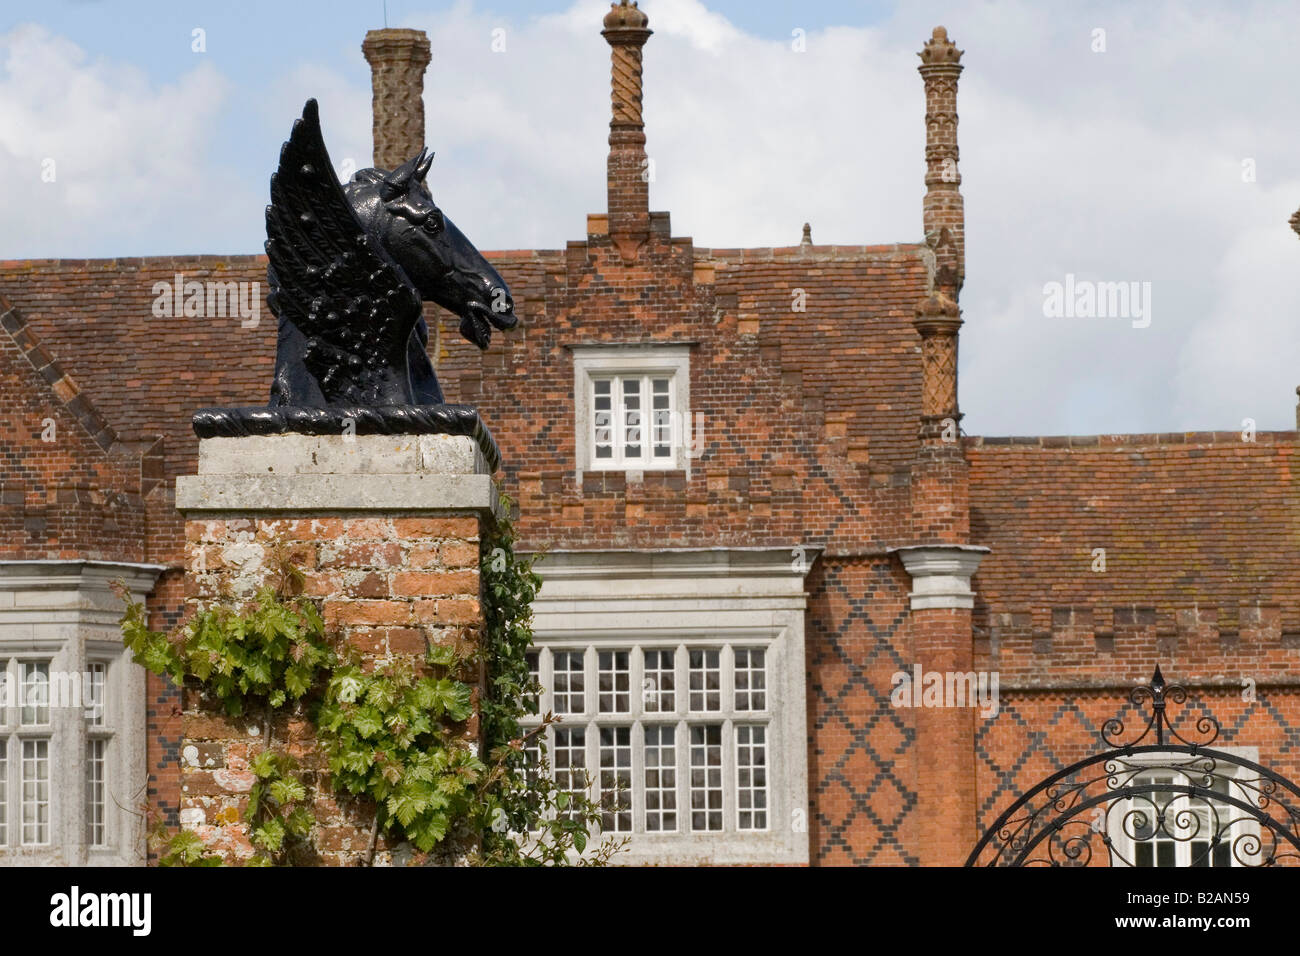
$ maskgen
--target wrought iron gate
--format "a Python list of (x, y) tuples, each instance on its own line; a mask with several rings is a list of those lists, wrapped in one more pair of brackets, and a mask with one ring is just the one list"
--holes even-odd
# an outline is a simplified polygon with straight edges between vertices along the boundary
[(1194, 720), (1196, 743), (1187, 739), (1168, 721), (1167, 704), (1184, 704), (1188, 692), (1179, 684), (1166, 685), (1158, 666), (1150, 683), (1133, 689), (1128, 698), (1141, 712), (1150, 706), (1144, 729), (1131, 741), (1120, 743), (1126, 728), (1119, 717), (1109, 719), (1099, 733), (1107, 749), (1054, 773), (1024, 794), (984, 833), (967, 860), (966, 866), (1157, 866), (1268, 866), (1283, 862), (1300, 865), (1300, 787), (1265, 767), (1231, 753), (1211, 747), (1221, 733), (1217, 719), (1206, 714)]

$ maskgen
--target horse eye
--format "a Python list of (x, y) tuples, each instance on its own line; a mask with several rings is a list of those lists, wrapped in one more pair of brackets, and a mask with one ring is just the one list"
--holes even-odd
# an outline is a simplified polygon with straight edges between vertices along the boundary
[(445, 221), (440, 210), (434, 209), (429, 215), (425, 222), (424, 226), (425, 230), (431, 233), (437, 233), (442, 231), (445, 227)]

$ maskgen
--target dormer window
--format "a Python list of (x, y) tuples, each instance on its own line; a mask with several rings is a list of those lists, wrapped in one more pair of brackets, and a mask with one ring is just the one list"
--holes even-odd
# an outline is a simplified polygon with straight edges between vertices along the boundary
[(689, 345), (655, 346), (587, 346), (575, 348), (575, 405), (579, 470), (617, 470), (630, 471), (686, 469), (688, 443)]

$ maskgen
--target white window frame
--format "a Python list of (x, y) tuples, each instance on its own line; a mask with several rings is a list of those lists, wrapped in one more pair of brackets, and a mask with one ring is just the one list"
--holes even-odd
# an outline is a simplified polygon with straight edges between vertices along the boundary
[[(1176, 785), (1203, 785), (1194, 767), (1197, 756), (1175, 752), (1144, 752), (1125, 757), (1124, 761), (1131, 767), (1142, 767), (1136, 772), (1124, 770), (1120, 784), (1143, 783), (1148, 774), (1158, 772), (1178, 774), (1170, 768), (1170, 764), (1187, 763), (1186, 778), (1175, 780)], [(1122, 868), (1131, 865), (1123, 861), (1136, 861), (1138, 843), (1147, 842), (1155, 850), (1155, 841), (1135, 841), (1124, 829), (1123, 820), (1130, 808), (1119, 805), (1107, 815), (1109, 835), (1117, 850), (1116, 864)], [(1218, 776), (1246, 781), (1253, 779), (1249, 769), (1228, 761), (1218, 760), (1214, 769)], [(1260, 836), (1260, 825), (1254, 820), (1239, 820), (1230, 826), (1227, 837), (1229, 844), (1245, 835)], [(1258, 764), (1258, 747), (1229, 746), (1215, 749)], [(1175, 841), (1176, 867), (1188, 867), (1190, 863), (1191, 841)], [(1181, 793), (1175, 797), (1181, 808), (1191, 808), (1194, 799)], [(1132, 809), (1151, 811), (1150, 804), (1134, 799)], [(1229, 867), (1236, 867), (1240, 865), (1230, 850)], [(1229, 794), (1243, 800), (1242, 794), (1230, 789)], [(1181, 832), (1171, 821), (1168, 825), (1176, 833)], [(1245, 812), (1231, 807), (1234, 816)], [(1130, 802), (1125, 798), (1119, 798), (1123, 804)]]
[[(0, 714), (0, 739), (7, 742), (5, 768), (6, 828), (0, 843), (0, 865), (144, 865), (146, 856), (143, 807), (147, 786), (145, 672), (122, 646), (119, 623), (124, 605), (110, 587), (121, 579), (134, 599), (142, 602), (155, 583), (162, 566), (74, 560), (70, 561), (0, 561), (0, 668), (18, 669), (8, 661), (48, 660), (51, 674), (49, 722), (38, 727), (19, 726), (20, 700), (13, 684)], [(49, 750), (48, 841), (24, 845), (22, 829), (22, 743), (24, 739), (47, 739)], [(92, 846), (88, 815), (89, 741), (104, 740), (103, 840)], [(85, 694), (85, 682), (94, 665), (103, 665), (102, 718), (97, 720)]]
[[(714, 549), (664, 552), (550, 552), (535, 566), (544, 583), (534, 603), (534, 648), (540, 653), (541, 714), (551, 709), (551, 654), (575, 650), (584, 654), (586, 702), (583, 715), (566, 715), (558, 727), (586, 728), (586, 764), (592, 784), (590, 797), (600, 800), (600, 727), (630, 727), (632, 750), (632, 833), (611, 831), (603, 836), (630, 837), (630, 848), (614, 857), (617, 864), (805, 863), (809, 862), (804, 642), (804, 575), (811, 561), (795, 562), (787, 549)], [(695, 830), (691, 816), (690, 732), (695, 725), (722, 726), (723, 830)], [(676, 830), (654, 831), (646, 829), (645, 729), (655, 727), (674, 727)], [(762, 826), (741, 830), (739, 816), (738, 727), (764, 726), (766, 817)], [(599, 654), (611, 650), (629, 651), (631, 695), (627, 713), (600, 713)], [(689, 650), (712, 648), (720, 651), (720, 710), (690, 710)], [(735, 708), (734, 652), (742, 647), (764, 650), (765, 708), (741, 711)], [(645, 706), (645, 651), (673, 649), (674, 708), (662, 710)]]
[[(771, 825), (772, 769), (764, 764), (764, 825), (742, 826), (739, 819), (739, 784), (742, 769), (737, 762), (742, 728), (762, 727), (769, 739), (774, 716), (768, 708), (740, 710), (726, 704), (734, 699), (735, 651), (762, 650), (769, 659), (774, 638), (770, 635), (729, 638), (706, 633), (667, 639), (654, 634), (645, 639), (616, 634), (580, 642), (538, 642), (543, 689), (540, 712), (562, 713), (555, 707), (555, 655), (580, 654), (585, 664), (585, 702), (581, 712), (569, 710), (546, 736), (549, 750), (557, 726), (562, 733), (575, 729), (585, 730), (584, 765), (593, 782), (589, 796), (594, 800), (607, 800), (600, 778), (601, 734), (602, 730), (629, 729), (632, 754), (632, 829), (617, 833), (666, 833), (704, 835), (768, 830)], [(658, 727), (674, 728), (677, 829), (649, 831), (646, 826), (644, 743), (646, 730)], [(720, 727), (721, 764), (719, 784), (723, 794), (722, 818), (718, 827), (700, 826), (693, 820), (692, 738), (696, 729), (706, 727)], [(629, 693), (627, 710), (600, 710), (599, 659), (605, 653), (628, 653), (630, 686), (641, 688), (641, 693)], [(718, 654), (718, 707), (694, 707), (689, 695), (675, 690), (689, 675), (691, 653)], [(674, 708), (648, 706), (651, 692), (646, 680), (644, 665), (646, 652), (673, 651), (674, 668)], [(528, 717), (522, 724), (529, 729), (540, 723), (537, 717)], [(764, 753), (770, 757), (770, 746), (764, 741)]]
[[(576, 473), (580, 484), (583, 471), (619, 471), (637, 473), (654, 471), (690, 471), (690, 374), (689, 361), (691, 345), (633, 345), (586, 345), (573, 347), (574, 376)], [(634, 459), (624, 458), (619, 451), (620, 443), (616, 442), (614, 455), (607, 459), (596, 459), (594, 435), (594, 384), (596, 380), (613, 378), (617, 382), (629, 377), (642, 377), (642, 456)], [(651, 379), (669, 377), (671, 454), (668, 458), (654, 458), (651, 453), (653, 424), (648, 416), (652, 402)], [(615, 387), (615, 431), (620, 427), (617, 414), (622, 402)]]

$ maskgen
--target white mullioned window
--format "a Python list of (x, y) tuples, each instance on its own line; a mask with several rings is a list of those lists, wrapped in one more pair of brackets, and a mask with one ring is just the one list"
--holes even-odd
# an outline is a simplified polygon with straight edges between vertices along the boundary
[(675, 649), (648, 649), (644, 651), (644, 676), (642, 682), (643, 707), (648, 712), (671, 712), (676, 709), (675, 696)]
[(22, 846), (44, 846), (50, 843), (50, 788), (49, 739), (25, 739), (21, 741), (22, 747), (21, 780)]
[[(86, 727), (85, 756), (82, 764), (85, 789), (85, 845), (91, 849), (106, 849), (110, 843), (109, 798), (112, 728), (109, 720), (108, 689), (108, 661), (89, 661), (81, 674), (52, 670), (51, 658), (13, 658), (0, 661), (0, 853), (7, 847), (40, 848), (53, 846), (53, 770), (58, 748), (69, 746), (59, 741), (53, 714), (60, 709), (80, 710)], [(9, 821), (17, 821), (11, 830)]]
[(675, 421), (671, 374), (632, 375), (595, 375), (590, 379), (591, 389), (593, 467), (610, 466), (621, 468), (650, 468), (675, 463)]
[[(541, 689), (538, 714), (555, 713), (559, 721), (544, 728), (545, 761), (558, 785), (573, 786), (573, 767), (587, 768), (587, 795), (600, 807), (603, 839), (626, 840), (626, 846), (611, 862), (630, 865), (808, 863), (809, 830), (804, 628), (807, 604), (805, 577), (811, 561), (797, 560), (787, 548), (653, 549), (641, 551), (550, 551), (537, 567), (544, 583), (533, 604), (533, 655)], [(540, 731), (540, 716), (521, 721), (526, 729)]]
[(690, 826), (692, 831), (721, 831), (723, 827), (723, 799), (722, 726), (717, 724), (690, 724), (690, 803), (691, 817)]
[(90, 847), (100, 848), (106, 845), (106, 758), (108, 741), (102, 738), (90, 738), (87, 742), (87, 755), (86, 759), (87, 773), (86, 811), (87, 843)]
[(676, 781), (677, 763), (675, 748), (676, 726), (655, 724), (644, 727), (644, 811), (645, 829), (647, 833), (677, 832), (677, 785)]
[(598, 709), (600, 713), (630, 713), (630, 653), (625, 650), (609, 650), (598, 652), (599, 705)]
[(693, 436), (689, 412), (689, 345), (575, 346), (575, 411), (577, 457), (576, 470), (685, 470), (689, 471), (689, 449), (699, 436)]
[[(594, 640), (584, 648), (538, 646), (540, 678), (543, 685), (542, 713), (549, 709), (563, 716), (546, 734), (554, 780), (561, 789), (582, 791), (584, 776), (590, 784), (588, 795), (602, 807), (602, 829), (608, 834), (641, 836), (735, 834), (769, 829), (768, 731), (771, 720), (764, 692), (765, 647), (700, 636), (665, 647), (663, 641)], [(685, 695), (675, 689), (684, 682), (690, 689)], [(525, 727), (536, 726), (536, 717), (525, 719)], [(629, 693), (633, 685), (642, 688), (639, 694)]]
[(716, 649), (707, 649), (701, 648), (689, 650), (689, 686), (690, 710), (694, 712), (709, 712), (721, 710), (721, 688), (720, 651)]
[(766, 709), (766, 689), (765, 656), (762, 648), (736, 648), (735, 653), (736, 660), (735, 677), (735, 710), (740, 711), (762, 711)]
[[(553, 732), (553, 753), (552, 770), (556, 787), (571, 794), (580, 794), (587, 792), (588, 774), (588, 763), (586, 753), (586, 734), (584, 728), (560, 727)], [(562, 812), (571, 813), (571, 807)]]
[(51, 723), (50, 659), (29, 658), (0, 660), (0, 740), (5, 744), (4, 779), (0, 784), (5, 803), (0, 809), (0, 820), (4, 820), (2, 849), (6, 846), (45, 847), (51, 843), (51, 759), (50, 742), (53, 730)]
[(123, 580), (134, 600), (144, 600), (163, 569), (159, 566), (85, 560), (0, 561), (0, 862), (33, 865), (144, 865), (146, 854), (144, 821), (138, 810), (147, 789), (145, 672), (122, 646), (119, 625), (123, 605), (113, 590), (114, 581)]
[(94, 850), (108, 847), (108, 809), (109, 763), (112, 734), (109, 718), (107, 696), (108, 663), (103, 661), (89, 661), (83, 683), (84, 691), (83, 705), (87, 727), (86, 756), (86, 844)]
[(555, 713), (563, 715), (579, 715), (586, 712), (585, 693), (585, 672), (584, 651), (559, 651), (552, 656), (552, 671), (554, 679), (551, 686), (553, 691), (553, 709)]
[(631, 809), (632, 767), (631, 728), (626, 726), (599, 727), (600, 743), (600, 771), (598, 787), (601, 795), (603, 831), (615, 833), (629, 833), (633, 830)]
[(736, 732), (736, 762), (738, 805), (738, 828), (742, 830), (767, 830), (767, 810), (766, 727), (760, 724), (754, 725), (737, 725)]

